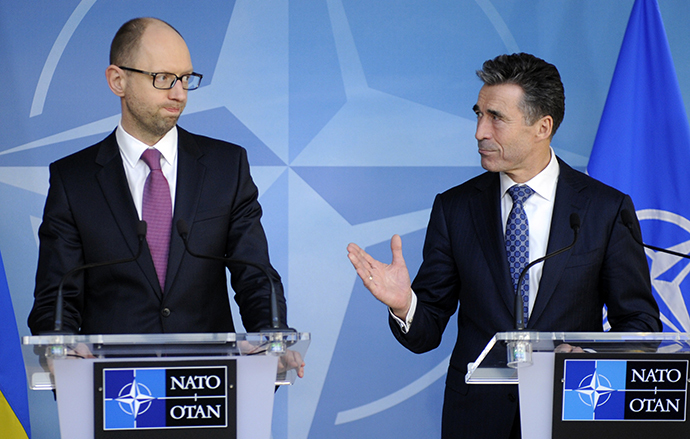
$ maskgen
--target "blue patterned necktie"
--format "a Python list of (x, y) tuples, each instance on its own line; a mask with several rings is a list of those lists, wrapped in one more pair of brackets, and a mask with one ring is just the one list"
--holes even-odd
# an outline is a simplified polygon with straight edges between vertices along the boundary
[[(514, 289), (516, 288), (521, 272), (529, 264), (529, 228), (527, 216), (524, 210), (523, 203), (535, 192), (528, 186), (518, 186), (516, 185), (507, 190), (513, 201), (513, 206), (507, 220), (505, 236), (505, 243), (507, 256), (510, 269), (510, 273)], [(523, 317), (526, 325), (529, 315), (529, 274), (526, 273), (523, 280), (519, 294), (521, 295), (523, 303)]]

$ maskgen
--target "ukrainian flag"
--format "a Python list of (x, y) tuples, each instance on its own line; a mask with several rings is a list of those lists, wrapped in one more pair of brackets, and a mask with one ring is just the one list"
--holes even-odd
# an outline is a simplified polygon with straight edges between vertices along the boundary
[(3, 263), (0, 254), (0, 436), (4, 439), (26, 439), (31, 437), (29, 414), (26, 376), (17, 327)]

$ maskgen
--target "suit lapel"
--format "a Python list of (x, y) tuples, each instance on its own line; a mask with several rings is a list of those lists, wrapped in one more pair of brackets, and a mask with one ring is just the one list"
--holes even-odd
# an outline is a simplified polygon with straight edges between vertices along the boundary
[(498, 173), (488, 173), (486, 178), (478, 181), (476, 187), (479, 193), (470, 200), (472, 218), (482, 250), (485, 256), (496, 287), (505, 304), (511, 312), (514, 306), (514, 292), (511, 279), (510, 279), (504, 240), (503, 225), (501, 224), (500, 181)]
[(201, 194), (206, 168), (199, 161), (203, 154), (192, 135), (186, 131), (178, 127), (178, 167), (175, 203), (173, 218), (173, 227), (170, 245), (165, 291), (169, 292), (174, 284), (183, 257), (186, 251), (182, 240), (179, 236), (176, 229), (178, 221), (182, 219), (191, 227)]
[[(570, 226), (570, 217), (571, 213), (577, 213), (581, 219), (585, 217), (589, 200), (582, 192), (586, 185), (583, 180), (579, 178), (579, 174), (559, 159), (560, 171), (553, 211), (548, 246), (546, 254), (548, 254), (568, 246), (572, 243), (574, 234)], [(551, 258), (544, 262), (544, 266), (534, 307), (529, 322), (536, 322), (546, 307), (554, 292), (572, 252), (571, 250), (563, 254)]]
[[(123, 237), (132, 254), (136, 254), (139, 247), (137, 232), (138, 215), (130, 192), (116, 138), (114, 132), (102, 142), (95, 162), (102, 167), (96, 175), (100, 188)], [(160, 298), (160, 289), (150, 252), (146, 249), (136, 261)]]

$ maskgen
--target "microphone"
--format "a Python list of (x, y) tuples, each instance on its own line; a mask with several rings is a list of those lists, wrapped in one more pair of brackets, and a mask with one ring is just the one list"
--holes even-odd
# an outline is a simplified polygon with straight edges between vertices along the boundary
[(63, 289), (65, 281), (73, 275), (78, 272), (86, 269), (118, 264), (132, 262), (138, 259), (142, 252), (147, 230), (147, 224), (144, 220), (137, 223), (137, 233), (139, 244), (137, 253), (134, 257), (111, 261), (107, 261), (87, 264), (73, 268), (63, 276), (59, 284), (56, 299), (54, 315), (54, 329), (44, 334), (69, 334), (63, 331), (63, 316), (64, 308)]
[(531, 267), (550, 258), (560, 254), (573, 248), (579, 236), (580, 224), (581, 224), (579, 215), (573, 212), (570, 216), (570, 227), (574, 233), (574, 238), (571, 244), (554, 252), (534, 260), (524, 267), (519, 276), (516, 288), (514, 305), (515, 323), (515, 329), (520, 331), (525, 329), (523, 306), (522, 298), (520, 294), (521, 288), (524, 278)]
[(297, 332), (293, 329), (288, 327), (280, 321), (280, 314), (278, 310), (278, 306), (277, 297), (273, 280), (264, 266), (260, 264), (251, 261), (199, 254), (192, 251), (189, 247), (188, 239), (189, 231), (188, 227), (184, 219), (179, 219), (176, 225), (179, 235), (183, 241), (186, 251), (191, 255), (198, 258), (219, 261), (225, 264), (238, 265), (246, 265), (254, 267), (260, 270), (269, 281), (270, 289), (270, 303), (271, 327), (266, 329), (262, 329), (261, 332)]
[(624, 208), (621, 212), (621, 219), (626, 227), (630, 230), (634, 240), (640, 245), (647, 248), (669, 254), (684, 258), (689, 258), (690, 260), (690, 255), (685, 254), (662, 248), (646, 244), (642, 241), (641, 237), (635, 231), (633, 225), (634, 221), (631, 212)]

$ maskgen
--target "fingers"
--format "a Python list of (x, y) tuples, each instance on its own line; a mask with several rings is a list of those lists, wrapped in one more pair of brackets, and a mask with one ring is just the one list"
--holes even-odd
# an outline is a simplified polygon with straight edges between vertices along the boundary
[[(380, 268), (385, 265), (372, 257), (356, 244), (350, 243), (347, 248), (348, 252), (348, 257), (353, 265), (356, 269), (371, 270), (381, 269)], [(404, 260), (402, 252), (402, 241), (399, 235), (396, 234), (391, 238), (392, 264), (404, 264)]]
[(79, 343), (75, 348), (75, 353), (82, 358), (95, 358), (95, 357), (92, 353), (87, 345), (83, 343)]
[(390, 265), (376, 260), (354, 243), (348, 244), (348, 257), (355, 268), (365, 287), (381, 302), (395, 310), (409, 309), (410, 295), (410, 277), (402, 253), (402, 242), (400, 236), (396, 234), (391, 239), (392, 261)]
[(554, 349), (555, 354), (556, 353), (568, 353), (572, 351), (572, 346), (568, 344), (564, 343), (559, 345)]
[(299, 352), (295, 351), (288, 350), (285, 355), (281, 356), (279, 361), (278, 368), (279, 373), (285, 372), (291, 370), (296, 370), (297, 375), (300, 379), (304, 377), (304, 370), (305, 364)]
[(365, 251), (355, 244), (352, 243), (348, 245), (348, 255), (353, 264), (358, 269), (358, 265), (364, 268), (368, 268), (381, 263), (373, 258)]
[(391, 243), (390, 243), (392, 255), (392, 265), (406, 265), (403, 257), (402, 248), (402, 241), (399, 235), (395, 234), (391, 239)]
[(360, 247), (353, 243), (350, 243), (347, 248), (348, 252), (348, 257), (351, 262), (356, 269), (365, 268), (366, 262), (364, 255), (365, 253)]
[(410, 308), (412, 298), (410, 276), (403, 257), (401, 237), (396, 234), (391, 239), (392, 261), (390, 265), (376, 260), (354, 243), (348, 245), (348, 257), (355, 268), (365, 287), (372, 293), (375, 298), (390, 308), (398, 316), (405, 316)]
[(559, 353), (584, 353), (584, 351), (581, 347), (577, 346), (573, 346), (569, 344), (565, 343), (559, 345), (555, 348), (554, 352)]
[(391, 239), (391, 249), (394, 254), (397, 251), (402, 251), (402, 242), (401, 238), (398, 234), (394, 234)]
[(367, 288), (371, 290), (372, 282), (374, 279), (374, 273), (382, 264), (373, 258), (353, 242), (347, 246), (348, 252), (348, 257), (355, 269)]

